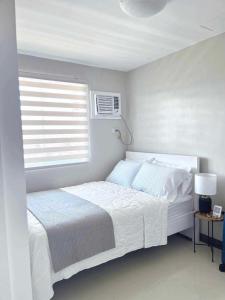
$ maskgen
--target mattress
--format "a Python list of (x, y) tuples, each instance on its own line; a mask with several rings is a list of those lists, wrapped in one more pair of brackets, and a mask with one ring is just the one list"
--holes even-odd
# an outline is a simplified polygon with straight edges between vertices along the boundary
[(179, 202), (171, 203), (168, 208), (168, 231), (167, 229), (168, 236), (192, 227), (193, 221), (194, 204), (192, 196), (188, 196), (184, 198), (182, 202)]
[(192, 196), (188, 196), (185, 201), (172, 203), (169, 205), (168, 212), (168, 222), (170, 222), (174, 220), (174, 219), (183, 215), (184, 214), (189, 213), (187, 212), (193, 211), (193, 203)]

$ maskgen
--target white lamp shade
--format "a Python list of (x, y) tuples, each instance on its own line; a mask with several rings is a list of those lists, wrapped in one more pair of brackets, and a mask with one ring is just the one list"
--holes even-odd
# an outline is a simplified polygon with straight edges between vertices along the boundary
[(204, 173), (200, 173), (195, 175), (195, 192), (196, 194), (209, 196), (212, 195), (216, 195), (217, 189), (217, 176), (214, 174)]
[(127, 14), (131, 16), (138, 17), (149, 17), (156, 14), (162, 10), (166, 5), (167, 4), (167, 0), (120, 0), (120, 6), (123, 11)]

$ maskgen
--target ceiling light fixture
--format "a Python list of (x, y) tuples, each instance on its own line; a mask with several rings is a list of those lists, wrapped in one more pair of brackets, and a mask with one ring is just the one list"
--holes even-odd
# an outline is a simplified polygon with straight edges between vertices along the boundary
[(168, 1), (169, 0), (120, 0), (120, 6), (123, 11), (130, 16), (139, 17), (149, 17), (154, 15), (158, 13), (163, 10), (166, 5)]

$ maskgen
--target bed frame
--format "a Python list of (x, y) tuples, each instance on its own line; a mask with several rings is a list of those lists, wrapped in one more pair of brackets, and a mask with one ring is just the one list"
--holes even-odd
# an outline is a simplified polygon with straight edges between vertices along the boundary
[[(126, 151), (126, 158), (128, 159), (142, 161), (149, 160), (155, 158), (160, 161), (169, 163), (174, 164), (187, 166), (191, 168), (193, 174), (198, 173), (200, 169), (200, 161), (198, 157), (194, 156), (177, 155), (171, 154), (148, 153), (140, 152), (136, 152)], [(168, 236), (178, 233), (181, 233), (188, 237), (192, 239), (193, 237), (193, 214), (195, 210), (198, 210), (198, 204), (197, 197), (193, 194), (193, 208), (191, 211), (187, 212), (183, 215), (178, 217), (173, 220), (173, 224), (169, 224), (168, 229)], [(196, 224), (196, 236), (198, 240), (199, 234), (199, 224)]]

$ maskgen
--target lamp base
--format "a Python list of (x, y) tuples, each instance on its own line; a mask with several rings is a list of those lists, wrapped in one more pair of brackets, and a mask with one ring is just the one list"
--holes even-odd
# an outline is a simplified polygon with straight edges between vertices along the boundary
[(207, 196), (201, 196), (203, 195), (199, 196), (199, 211), (203, 213), (210, 213), (212, 208), (212, 202), (211, 198)]

